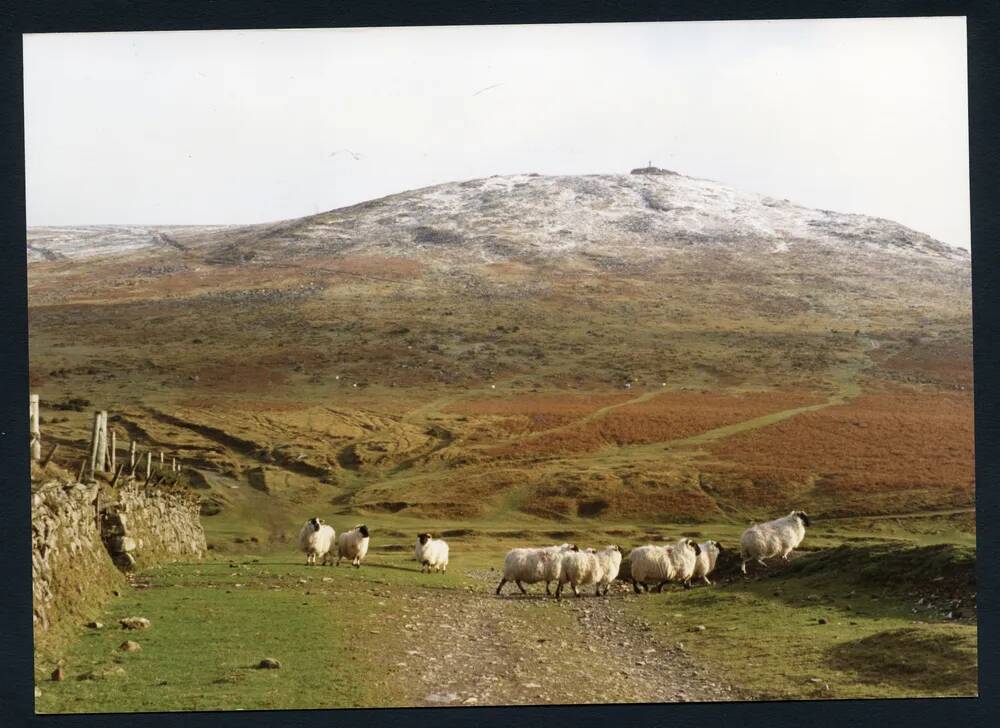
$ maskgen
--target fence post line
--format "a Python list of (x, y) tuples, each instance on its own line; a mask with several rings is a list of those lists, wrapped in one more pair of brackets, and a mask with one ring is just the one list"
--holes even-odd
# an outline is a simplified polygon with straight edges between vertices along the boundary
[(39, 405), (39, 394), (30, 394), (29, 401), (30, 446), (31, 461), (39, 461), (41, 457), (40, 422)]

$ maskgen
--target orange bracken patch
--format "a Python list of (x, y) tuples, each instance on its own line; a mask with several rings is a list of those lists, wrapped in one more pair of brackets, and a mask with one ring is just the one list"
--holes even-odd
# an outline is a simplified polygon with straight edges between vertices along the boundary
[(762, 429), (736, 435), (713, 445), (713, 454), (729, 469), (754, 477), (801, 482), (814, 478), (819, 493), (841, 494), (926, 488), (955, 489), (971, 494), (974, 484), (973, 400), (970, 393), (937, 393), (894, 390), (888, 392), (864, 395), (846, 404), (803, 414)]

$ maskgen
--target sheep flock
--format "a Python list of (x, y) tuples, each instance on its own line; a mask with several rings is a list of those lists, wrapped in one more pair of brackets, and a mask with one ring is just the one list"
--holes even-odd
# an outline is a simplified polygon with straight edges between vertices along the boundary
[[(700, 543), (685, 537), (664, 545), (649, 544), (636, 547), (625, 558), (619, 545), (612, 544), (597, 548), (583, 548), (571, 543), (540, 547), (519, 547), (509, 550), (504, 559), (501, 579), (495, 590), (496, 595), (501, 595), (506, 584), (513, 582), (524, 596), (528, 594), (524, 584), (544, 583), (546, 594), (559, 600), (567, 583), (576, 596), (581, 596), (581, 588), (593, 588), (596, 596), (607, 595), (611, 583), (619, 577), (625, 559), (628, 563), (627, 579), (636, 594), (652, 591), (660, 592), (667, 583), (677, 583), (689, 590), (696, 579), (712, 585), (711, 576), (724, 549), (720, 541), (708, 540)], [(765, 559), (779, 558), (786, 562), (792, 551), (800, 545), (811, 522), (804, 511), (793, 511), (787, 516), (751, 526), (741, 534), (739, 549), (742, 573), (747, 574), (747, 564), (752, 561), (766, 568)], [(306, 565), (332, 563), (335, 549), (337, 566), (345, 558), (358, 569), (369, 550), (370, 532), (366, 525), (360, 524), (337, 535), (334, 529), (319, 518), (311, 518), (302, 526), (299, 536), (299, 547), (306, 555)], [(449, 545), (429, 532), (417, 534), (413, 555), (423, 573), (446, 573), (449, 561)]]

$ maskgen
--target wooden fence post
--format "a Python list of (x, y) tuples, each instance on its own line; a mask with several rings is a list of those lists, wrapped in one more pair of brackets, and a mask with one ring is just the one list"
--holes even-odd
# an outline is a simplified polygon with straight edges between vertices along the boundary
[(30, 445), (30, 454), (32, 462), (40, 460), (41, 456), (40, 424), (39, 403), (39, 395), (30, 393), (29, 402)]
[(98, 410), (95, 414), (92, 432), (90, 459), (90, 471), (92, 477), (97, 470), (97, 461), (99, 438), (101, 419), (101, 414)]
[(132, 468), (133, 472), (136, 465), (136, 443), (133, 439), (130, 443), (129, 452), (130, 464), (130, 468)]
[(48, 465), (56, 451), (59, 445), (58, 443), (54, 443), (52, 447), (49, 452), (40, 464), (43, 469)]
[(171, 457), (171, 472), (177, 472), (178, 468), (177, 467), (176, 458)]
[(110, 433), (110, 462), (111, 472), (114, 472), (116, 469), (116, 432), (112, 429)]
[(148, 481), (151, 475), (152, 471), (152, 452), (147, 450), (146, 457), (146, 466), (145, 481)]
[(99, 416), (100, 420), (98, 434), (98, 441), (97, 464), (99, 472), (106, 472), (107, 444), (107, 411), (100, 411)]

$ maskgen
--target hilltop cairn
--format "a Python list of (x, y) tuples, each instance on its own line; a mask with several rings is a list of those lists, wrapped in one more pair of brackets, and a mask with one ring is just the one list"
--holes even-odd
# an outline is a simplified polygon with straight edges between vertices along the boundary
[(647, 175), (670, 176), (681, 176), (677, 172), (653, 166), (652, 166), (651, 161), (648, 166), (639, 168), (632, 169), (629, 174), (636, 175)]

